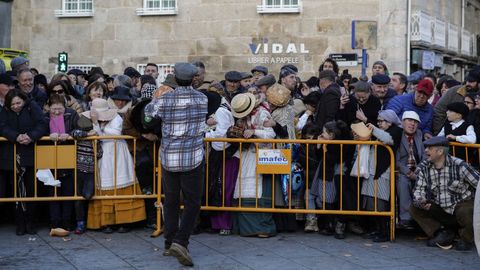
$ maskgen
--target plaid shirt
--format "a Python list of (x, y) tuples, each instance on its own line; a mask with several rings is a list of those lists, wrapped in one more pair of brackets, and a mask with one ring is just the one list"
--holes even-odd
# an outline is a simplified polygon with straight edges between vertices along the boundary
[(207, 97), (203, 94), (197, 91), (192, 87), (179, 87), (167, 93), (158, 98), (153, 99), (145, 108), (145, 116), (160, 118), (162, 121), (162, 138), (160, 152), (161, 163), (164, 169), (173, 172), (189, 171), (199, 166), (203, 160), (204, 156), (204, 146), (203, 142), (205, 126), (205, 121), (207, 113)]
[(473, 199), (478, 182), (480, 177), (480, 173), (463, 160), (448, 155), (446, 159), (446, 163), (444, 167), (439, 170), (434, 167), (434, 165), (426, 160), (422, 161), (417, 168), (418, 175), (416, 185), (414, 189), (414, 202), (427, 201), (438, 205), (443, 208), (446, 213), (453, 214), (457, 203), (468, 200)]

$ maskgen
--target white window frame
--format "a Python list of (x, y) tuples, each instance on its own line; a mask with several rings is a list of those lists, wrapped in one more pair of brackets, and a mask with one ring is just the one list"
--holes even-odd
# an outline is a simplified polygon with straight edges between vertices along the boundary
[[(60, 18), (65, 17), (93, 17), (94, 15), (94, 1), (92, 0), (62, 0), (62, 2), (61, 9), (57, 10), (55, 10), (55, 16)], [(86, 4), (91, 4), (91, 9), (85, 8), (87, 9), (82, 9), (81, 6)], [(69, 8), (69, 4), (76, 4), (77, 9), (71, 9)]]
[[(157, 83), (157, 85), (161, 85), (163, 83), (165, 79), (168, 74), (173, 74), (174, 72), (174, 64), (157, 64), (158, 70), (159, 75), (156, 81)], [(143, 75), (147, 64), (137, 64), (137, 69), (139, 72), (139, 73)]]
[[(82, 71), (86, 74), (90, 73), (89, 72), (92, 68), (97, 66), (98, 65), (90, 64), (69, 64), (67, 68), (67, 72), (73, 69), (78, 69)], [(55, 65), (55, 73), (59, 72), (58, 71), (58, 65)]]
[[(142, 8), (138, 8), (137, 7), (136, 12), (138, 16), (147, 16), (166, 15), (174, 15), (178, 14), (178, 5), (177, 7), (178, 0), (143, 0), (143, 6)], [(174, 3), (174, 7), (166, 6), (164, 6), (165, 1), (175, 2)], [(158, 2), (158, 7), (149, 7), (149, 2)]]
[(257, 13), (263, 14), (268, 13), (301, 13), (302, 9), (302, 2), (301, 0), (297, 0), (297, 4), (293, 4), (293, 0), (262, 0), (262, 4), (258, 5), (257, 6)]

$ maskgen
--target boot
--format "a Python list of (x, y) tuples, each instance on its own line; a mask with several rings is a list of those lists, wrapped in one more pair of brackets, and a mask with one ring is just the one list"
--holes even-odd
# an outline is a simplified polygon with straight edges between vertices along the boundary
[(313, 232), (318, 232), (319, 230), (318, 226), (317, 219), (316, 217), (307, 217), (306, 224), (305, 222), (304, 232), (308, 233)]
[(378, 223), (379, 233), (373, 237), (372, 241), (380, 243), (381, 242), (385, 242), (389, 241), (389, 228), (388, 224), (389, 224), (386, 220), (382, 219), (381, 219), (377, 221)]
[(85, 222), (83, 221), (77, 221), (77, 225), (74, 233), (78, 235), (82, 234), (86, 231), (85, 226)]
[(345, 232), (346, 224), (339, 221), (337, 221), (335, 227), (335, 232), (334, 237), (337, 239), (344, 239), (345, 237)]
[(23, 213), (20, 205), (17, 205), (17, 206), (15, 210), (15, 217), (16, 231), (16, 235), (20, 236), (25, 234), (26, 232), (26, 228), (25, 224), (24, 213)]

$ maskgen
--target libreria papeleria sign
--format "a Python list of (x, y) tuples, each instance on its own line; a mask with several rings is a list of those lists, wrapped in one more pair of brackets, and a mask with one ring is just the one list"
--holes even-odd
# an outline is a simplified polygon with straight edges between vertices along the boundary
[(310, 52), (306, 48), (305, 43), (290, 43), (270, 42), (266, 38), (261, 41), (263, 42), (254, 43), (250, 43), (249, 46), (251, 52), (254, 56), (248, 58), (248, 64), (273, 64), (277, 63), (282, 64), (297, 64), (299, 61), (298, 54), (307, 54)]

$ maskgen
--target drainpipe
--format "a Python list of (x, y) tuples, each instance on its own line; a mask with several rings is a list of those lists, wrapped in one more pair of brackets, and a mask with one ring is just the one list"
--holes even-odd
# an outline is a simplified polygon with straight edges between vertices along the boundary
[(406, 48), (406, 66), (405, 68), (407, 77), (410, 73), (411, 52), (411, 0), (407, 0), (407, 23), (406, 27), (407, 31)]

